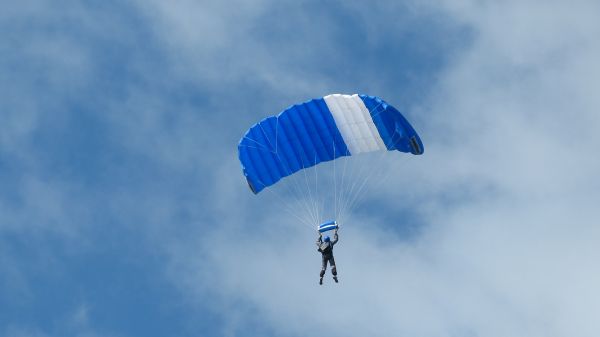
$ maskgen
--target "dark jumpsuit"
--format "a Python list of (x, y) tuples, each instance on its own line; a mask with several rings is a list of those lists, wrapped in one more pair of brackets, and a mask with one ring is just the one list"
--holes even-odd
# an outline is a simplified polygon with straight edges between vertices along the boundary
[(322, 268), (320, 273), (320, 277), (324, 276), (328, 261), (332, 269), (332, 273), (335, 277), (337, 275), (337, 271), (333, 254), (333, 247), (338, 241), (338, 235), (336, 230), (333, 240), (329, 242), (324, 242), (322, 239), (322, 234), (319, 234), (319, 237), (317, 239), (316, 244), (318, 248), (318, 251), (322, 253)]

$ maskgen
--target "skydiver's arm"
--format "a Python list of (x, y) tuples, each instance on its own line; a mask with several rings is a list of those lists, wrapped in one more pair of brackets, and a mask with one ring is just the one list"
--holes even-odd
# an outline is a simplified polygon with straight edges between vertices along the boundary
[(338, 239), (338, 234), (336, 229), (334, 236), (334, 238), (332, 242), (332, 245), (335, 245), (338, 241), (339, 237)]
[(319, 232), (319, 235), (316, 241), (317, 248), (318, 246), (319, 248), (322, 242), (322, 233)]

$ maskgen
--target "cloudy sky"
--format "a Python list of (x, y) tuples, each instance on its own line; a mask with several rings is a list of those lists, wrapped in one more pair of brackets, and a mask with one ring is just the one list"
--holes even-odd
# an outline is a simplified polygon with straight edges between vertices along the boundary
[[(0, 23), (0, 335), (9, 337), (256, 336), (599, 336), (600, 303), (600, 155), (600, 4), (596, 1), (312, 1), (246, 0), (218, 1), (108, 1), (2, 1)], [(391, 173), (385, 182), (367, 190), (344, 224), (336, 253), (341, 283), (317, 285), (320, 260), (314, 246), (315, 233), (282, 210), (281, 200), (268, 193), (253, 195), (246, 186), (237, 159), (237, 143), (249, 125), (294, 103), (332, 93), (363, 93), (380, 96), (404, 112), (423, 139), (426, 154), (419, 157), (398, 154), (377, 163)]]

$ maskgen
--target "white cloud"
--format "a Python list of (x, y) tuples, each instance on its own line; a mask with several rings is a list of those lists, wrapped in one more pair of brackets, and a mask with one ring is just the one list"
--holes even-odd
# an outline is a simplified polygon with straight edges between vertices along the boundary
[[(182, 284), (198, 292), (200, 299), (208, 292), (221, 299), (223, 312), (252, 309), (261, 314), (250, 318), (268, 325), (279, 335), (311, 335), (317, 332), (334, 336), (395, 335), (444, 336), (596, 336), (600, 328), (593, 316), (600, 310), (599, 274), (595, 265), (600, 253), (595, 247), (600, 235), (596, 225), (596, 204), (600, 197), (595, 177), (600, 163), (593, 155), (600, 141), (597, 91), (600, 86), (597, 74), (600, 48), (596, 40), (600, 28), (592, 13), (599, 12), (593, 2), (561, 3), (512, 2), (492, 3), (467, 2), (457, 5), (452, 1), (443, 5), (449, 16), (469, 26), (475, 32), (472, 43), (445, 68), (428, 101), (423, 103), (420, 125), (427, 153), (410, 164), (412, 176), (394, 177), (382, 193), (390, 197), (382, 209), (393, 209), (398, 202), (412, 205), (429, 223), (414, 241), (396, 242), (382, 234), (366, 232), (370, 219), (353, 219), (357, 225), (344, 229), (337, 253), (342, 283), (320, 287), (316, 284), (319, 262), (310, 234), (296, 230), (289, 231), (279, 227), (267, 234), (238, 234), (229, 230), (243, 225), (225, 223), (219, 231), (206, 233), (188, 248), (181, 242), (173, 255)], [(270, 226), (264, 219), (254, 220), (228, 214), (227, 219), (237, 219), (248, 226)], [(424, 187), (408, 197), (401, 191), (403, 186)], [(231, 205), (230, 210), (252, 213), (242, 205)], [(196, 246), (211, 247), (198, 256), (193, 253)], [(224, 204), (241, 198), (224, 193)], [(273, 204), (262, 208), (274, 218)], [(401, 226), (402, 219), (386, 225)]]
[[(260, 108), (239, 102), (211, 101), (211, 94), (229, 92), (259, 84), (283, 105), (336, 89), (335, 77), (309, 65), (323, 58), (345, 58), (329, 41), (342, 29), (321, 17), (309, 17), (270, 2), (203, 3), (183, 0), (177, 3), (137, 2), (138, 7), (156, 26), (154, 33), (165, 46), (170, 64), (161, 73), (198, 87), (214, 110), (196, 111), (193, 103), (174, 104), (160, 93), (170, 85), (149, 88), (132, 84), (121, 97), (107, 97), (104, 103), (112, 140), (129, 154), (146, 156), (163, 169), (191, 177), (184, 193), (199, 192), (191, 197), (172, 192), (180, 185), (123, 187), (98, 198), (111, 204), (102, 208), (126, 223), (141, 229), (172, 258), (166, 269), (174, 283), (190, 293), (192, 303), (208, 303), (227, 320), (223, 335), (240, 335), (249, 324), (265, 325), (277, 335), (313, 335), (318, 332), (333, 336), (415, 335), (424, 336), (596, 336), (600, 329), (594, 318), (600, 302), (598, 263), (597, 203), (600, 191), (596, 177), (600, 163), (594, 154), (600, 144), (599, 127), (600, 46), (596, 42), (600, 27), (595, 17), (599, 6), (592, 2), (500, 2), (438, 2), (434, 6), (412, 5), (408, 8), (419, 13), (429, 10), (468, 27), (472, 41), (451, 57), (427, 101), (411, 108), (412, 120), (425, 141), (425, 156), (407, 159), (390, 170), (411, 174), (394, 176), (372, 197), (381, 202), (381, 212), (392, 213), (401, 204), (424, 224), (418, 235), (408, 239), (369, 229), (405, 225), (402, 218), (381, 225), (366, 215), (357, 215), (343, 231), (336, 251), (341, 283), (318, 287), (319, 260), (312, 232), (290, 225), (269, 196), (254, 197), (246, 189), (234, 154), (239, 130), (222, 128), (235, 118), (239, 129), (264, 115)], [(30, 81), (14, 81), (15, 92), (2, 115), (6, 122), (0, 126), (0, 144), (4, 153), (25, 153), (20, 159), (29, 170), (17, 192), (27, 201), (17, 208), (1, 205), (0, 230), (13, 230), (26, 222), (22, 234), (57, 231), (66, 237), (75, 237), (92, 216), (84, 210), (95, 209), (96, 195), (90, 197), (79, 183), (39, 178), (43, 168), (29, 152), (32, 133), (39, 127), (46, 108), (42, 101), (26, 99), (35, 89)], [(56, 107), (74, 89), (90, 80), (90, 54), (73, 40), (57, 38), (40, 50), (24, 48), (15, 59), (28, 56), (45, 64), (37, 78), (53, 85), (49, 96)], [(11, 273), (5, 282), (25, 295), (27, 279), (17, 257), (3, 255), (0, 268)], [(272, 20), (273, 33), (291, 19), (302, 32), (289, 31), (291, 45), (282, 38), (271, 45), (266, 37), (256, 35), (263, 20)], [(145, 85), (155, 76), (141, 59), (131, 64)], [(93, 15), (85, 28), (95, 34), (112, 26)], [(383, 22), (393, 22), (396, 14), (380, 1), (376, 12)], [(84, 327), (93, 316), (84, 305), (72, 317)], [(300, 36), (309, 36), (317, 47), (298, 55)], [(118, 24), (105, 34), (133, 44)], [(39, 330), (9, 329), (16, 336), (45, 336)], [(75, 8), (67, 18), (91, 17)], [(214, 138), (231, 142), (220, 148), (210, 142)], [(376, 31), (376, 20), (370, 20), (367, 30)], [(4, 58), (2, 68), (19, 62)], [(207, 156), (199, 154), (207, 146), (212, 146)]]

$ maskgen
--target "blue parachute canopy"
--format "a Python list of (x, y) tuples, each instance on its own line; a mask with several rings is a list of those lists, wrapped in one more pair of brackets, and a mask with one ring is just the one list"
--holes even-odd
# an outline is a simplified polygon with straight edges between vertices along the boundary
[(322, 233), (325, 232), (339, 228), (339, 227), (336, 221), (332, 220), (333, 221), (328, 221), (319, 225), (318, 230), (318, 231)]
[(252, 191), (257, 194), (266, 187), (273, 185), (281, 179), (303, 169), (344, 156), (351, 156), (364, 152), (386, 150), (390, 151), (395, 150), (416, 155), (422, 154), (424, 150), (420, 137), (399, 111), (378, 97), (357, 94), (351, 95), (334, 94), (291, 106), (277, 115), (264, 119), (250, 128), (238, 144), (239, 158), (243, 172)]

